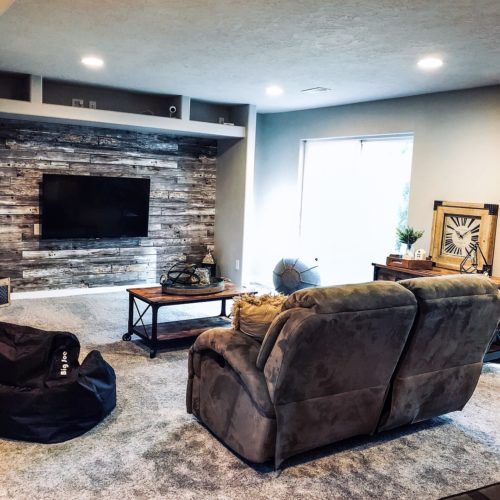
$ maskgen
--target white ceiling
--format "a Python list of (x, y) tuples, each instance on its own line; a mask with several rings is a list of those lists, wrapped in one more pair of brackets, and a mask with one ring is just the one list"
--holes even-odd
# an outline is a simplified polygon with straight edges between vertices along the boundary
[[(17, 0), (0, 18), (0, 69), (38, 74), (46, 76), (134, 89), (181, 94), (212, 101), (256, 104), (261, 112), (288, 110), (347, 103), (500, 83), (500, 0), (132, 0)], [(446, 64), (434, 73), (425, 73), (415, 67), (421, 55), (439, 54)], [(80, 64), (81, 57), (88, 54), (102, 56), (106, 66), (100, 70), (90, 70)], [(333, 92), (305, 96), (299, 90), (316, 86), (331, 87)], [(264, 89), (271, 84), (281, 85), (285, 91), (283, 95), (273, 98), (266, 96)]]

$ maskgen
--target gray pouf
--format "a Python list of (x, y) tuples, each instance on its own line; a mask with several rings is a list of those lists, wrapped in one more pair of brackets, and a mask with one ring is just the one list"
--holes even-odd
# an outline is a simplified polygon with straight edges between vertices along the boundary
[(317, 264), (315, 263), (312, 265), (304, 263), (297, 258), (283, 258), (277, 264), (273, 272), (273, 281), (276, 291), (287, 295), (304, 288), (319, 286), (321, 282)]

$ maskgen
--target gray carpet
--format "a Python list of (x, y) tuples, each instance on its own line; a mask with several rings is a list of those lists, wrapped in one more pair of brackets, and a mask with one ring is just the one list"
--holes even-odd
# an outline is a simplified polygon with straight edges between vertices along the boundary
[[(117, 371), (118, 406), (111, 416), (83, 437), (58, 445), (42, 445), (0, 440), (0, 498), (26, 499), (41, 498), (110, 498), (115, 499), (142, 498), (274, 498), (433, 499), (500, 481), (500, 365), (487, 365), (472, 399), (464, 410), (402, 431), (392, 432), (376, 438), (358, 438), (314, 452), (287, 462), (280, 475), (266, 466), (252, 467), (234, 455), (185, 412), (185, 390), (187, 374), (187, 349), (165, 351), (152, 361), (138, 345), (120, 340), (126, 326), (127, 298), (125, 293), (14, 301), (12, 306), (0, 310), (0, 319), (48, 329), (70, 330), (79, 336), (84, 354), (97, 347)], [(216, 303), (202, 306), (188, 306), (170, 311), (170, 319), (219, 313)]]

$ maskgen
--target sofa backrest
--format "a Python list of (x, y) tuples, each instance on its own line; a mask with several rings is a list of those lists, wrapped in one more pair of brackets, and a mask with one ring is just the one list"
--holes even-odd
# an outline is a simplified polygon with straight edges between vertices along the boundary
[(481, 370), (483, 357), (491, 339), (500, 316), (500, 301), (497, 286), (486, 277), (475, 275), (455, 275), (447, 277), (419, 278), (401, 281), (401, 285), (414, 294), (418, 302), (418, 313), (403, 354), (396, 371), (379, 429), (385, 430), (399, 426), (428, 419), (449, 412), (462, 409), (474, 392)]
[(355, 435), (371, 433), (376, 429), (390, 381), (416, 315), (416, 300), (412, 293), (397, 283), (379, 281), (363, 284), (307, 289), (295, 293), (288, 298), (284, 306), (286, 310), (275, 320), (264, 340), (256, 365), (263, 369), (270, 395), (275, 406), (278, 425), (276, 450), (277, 462), (296, 453)]

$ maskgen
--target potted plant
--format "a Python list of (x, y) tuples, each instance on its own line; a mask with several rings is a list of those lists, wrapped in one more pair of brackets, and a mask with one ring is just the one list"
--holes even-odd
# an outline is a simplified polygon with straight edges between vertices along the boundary
[(408, 226), (397, 228), (397, 235), (398, 241), (402, 244), (406, 244), (406, 255), (411, 256), (413, 255), (412, 250), (412, 245), (420, 238), (421, 238), (425, 231), (420, 231)]

